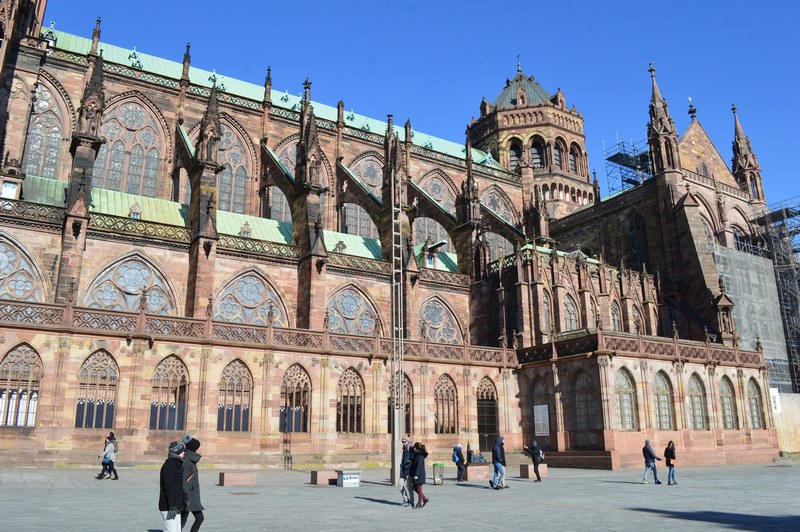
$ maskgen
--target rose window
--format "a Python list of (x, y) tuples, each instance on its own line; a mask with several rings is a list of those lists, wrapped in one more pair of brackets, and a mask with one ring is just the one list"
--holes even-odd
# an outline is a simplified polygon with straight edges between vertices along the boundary
[(376, 334), (377, 326), (377, 313), (369, 301), (359, 291), (349, 288), (340, 292), (330, 300), (327, 305), (329, 321), (329, 330), (334, 333), (359, 335), (360, 336), (372, 336)]
[(421, 321), (425, 326), (425, 337), (427, 341), (436, 343), (459, 344), (463, 342), (457, 320), (450, 310), (440, 301), (436, 299), (432, 299), (424, 304), (421, 314)]
[(83, 306), (108, 310), (127, 312), (139, 312), (141, 297), (144, 292), (146, 303), (146, 311), (151, 314), (166, 315), (174, 314), (175, 310), (174, 298), (165, 280), (157, 270), (138, 258), (131, 258), (118, 263), (111, 266), (98, 275), (90, 287), (83, 302)]
[(214, 299), (220, 302), (214, 306), (214, 319), (222, 321), (255, 325), (267, 325), (269, 321), (269, 315), (272, 310), (273, 324), (278, 327), (285, 327), (288, 323), (286, 312), (273, 288), (264, 279), (250, 272), (228, 284)]
[(0, 299), (7, 299), (20, 301), (43, 302), (42, 283), (36, 276), (34, 267), (21, 252), (14, 248), (13, 243), (0, 241)]

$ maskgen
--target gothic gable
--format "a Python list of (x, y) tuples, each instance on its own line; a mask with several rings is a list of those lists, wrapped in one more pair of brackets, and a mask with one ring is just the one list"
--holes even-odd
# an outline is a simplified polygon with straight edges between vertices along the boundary
[(683, 168), (701, 175), (716, 178), (719, 182), (738, 189), (738, 185), (726, 163), (698, 121), (692, 121), (681, 137), (678, 143), (681, 163)]

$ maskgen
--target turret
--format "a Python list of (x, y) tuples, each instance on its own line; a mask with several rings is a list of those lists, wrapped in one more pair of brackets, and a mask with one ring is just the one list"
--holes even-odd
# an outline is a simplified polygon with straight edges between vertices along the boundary
[(651, 62), (649, 70), (652, 82), (652, 93), (649, 111), (650, 119), (648, 126), (648, 141), (655, 174), (666, 171), (681, 169), (680, 159), (678, 153), (678, 137), (673, 120), (669, 114), (667, 102), (661, 95), (655, 76), (655, 69)]
[(735, 131), (733, 146), (732, 172), (738, 183), (741, 189), (749, 193), (753, 201), (765, 202), (761, 173), (761, 169), (756, 156), (752, 149), (751, 142), (749, 138), (744, 133), (738, 117), (736, 104), (732, 105), (732, 111), (734, 115)]

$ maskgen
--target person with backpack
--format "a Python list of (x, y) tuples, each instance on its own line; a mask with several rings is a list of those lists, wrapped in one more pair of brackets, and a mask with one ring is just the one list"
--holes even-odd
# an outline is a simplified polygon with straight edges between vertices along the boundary
[(452, 459), (458, 469), (457, 476), (457, 482), (462, 482), (464, 479), (466, 471), (466, 467), (464, 457), (462, 450), (461, 444), (456, 444), (453, 450)]
[(544, 453), (539, 446), (537, 441), (533, 440), (531, 447), (523, 447), (523, 452), (531, 457), (533, 463), (536, 480), (533, 482), (541, 482), (541, 478), (539, 470), (539, 465), (544, 459)]

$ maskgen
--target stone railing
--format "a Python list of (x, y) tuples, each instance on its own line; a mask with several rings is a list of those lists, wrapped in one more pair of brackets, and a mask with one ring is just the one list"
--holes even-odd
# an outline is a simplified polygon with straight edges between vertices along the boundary
[(7, 199), (2, 199), (0, 202), (0, 216), (6, 216), (28, 220), (53, 224), (62, 224), (65, 216), (65, 209), (61, 207), (54, 207), (52, 206)]
[(220, 235), (218, 243), (219, 248), (234, 250), (257, 254), (264, 254), (278, 257), (294, 259), (299, 258), (299, 247), (293, 245), (275, 242), (245, 238), (229, 235)]
[(109, 215), (103, 214), (92, 214), (89, 223), (89, 228), (134, 234), (162, 239), (187, 243), (191, 242), (192, 232), (190, 229), (184, 227), (162, 224), (147, 221)]
[(719, 190), (726, 194), (742, 199), (749, 202), (751, 198), (748, 193), (740, 189), (714, 180), (713, 178), (696, 173), (689, 170), (683, 169), (682, 171), (685, 180), (706, 186), (711, 189), (719, 188)]
[[(61, 333), (95, 332), (118, 337), (148, 337), (152, 342), (167, 341), (195, 343), (220, 343), (233, 346), (282, 348), (288, 351), (353, 354), (370, 357), (388, 358), (392, 357), (392, 339), (384, 337), (347, 335), (328, 332), (233, 323), (208, 319), (156, 315), (119, 312), (62, 305), (20, 302), (0, 300), (0, 326), (35, 330), (43, 328)], [(404, 358), (437, 361), (456, 361), (497, 366), (516, 366), (514, 350), (461, 344), (441, 344), (417, 340), (405, 340), (404, 345)]]
[(423, 283), (443, 285), (447, 285), (460, 288), (469, 288), (471, 281), (469, 276), (462, 274), (439, 270), (424, 268), (420, 268), (419, 273), (419, 278)]
[(375, 274), (380, 274), (386, 276), (390, 276), (392, 272), (390, 263), (382, 261), (375, 260), (338, 253), (332, 253), (328, 255), (327, 264), (328, 270), (337, 270), (341, 269), (348, 270), (353, 270)]

